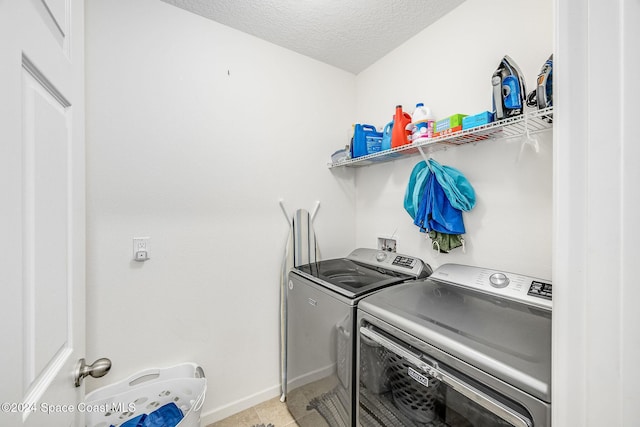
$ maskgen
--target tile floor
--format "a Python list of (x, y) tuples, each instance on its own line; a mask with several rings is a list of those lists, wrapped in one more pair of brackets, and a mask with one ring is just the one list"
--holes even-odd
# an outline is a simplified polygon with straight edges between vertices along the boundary
[(207, 426), (205, 427), (251, 427), (257, 424), (271, 424), (275, 427), (296, 427), (300, 425), (295, 421), (300, 421), (304, 418), (304, 425), (321, 426), (327, 426), (326, 422), (317, 410), (309, 407), (310, 400), (338, 386), (338, 376), (332, 375), (298, 388), (288, 393), (287, 397), (291, 411), (287, 408), (287, 404), (280, 402), (279, 396), (241, 412)]
[(250, 427), (259, 424), (265, 424), (265, 426), (272, 424), (276, 427), (297, 427), (298, 425), (288, 410), (285, 403), (280, 402), (279, 397), (276, 397), (253, 407), (207, 426), (205, 427)]

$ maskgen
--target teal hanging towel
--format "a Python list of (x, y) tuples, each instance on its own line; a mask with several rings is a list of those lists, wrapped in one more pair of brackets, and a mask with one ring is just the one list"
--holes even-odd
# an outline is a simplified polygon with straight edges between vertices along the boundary
[(454, 168), (442, 165), (433, 159), (422, 161), (415, 165), (411, 174), (404, 198), (404, 207), (407, 212), (414, 220), (414, 224), (418, 226), (422, 232), (428, 232), (430, 237), (434, 241), (441, 252), (446, 252), (462, 245), (461, 235), (465, 233), (465, 229), (462, 216), (462, 211), (469, 211), (475, 206), (476, 202), (475, 192), (470, 183), (460, 171)]

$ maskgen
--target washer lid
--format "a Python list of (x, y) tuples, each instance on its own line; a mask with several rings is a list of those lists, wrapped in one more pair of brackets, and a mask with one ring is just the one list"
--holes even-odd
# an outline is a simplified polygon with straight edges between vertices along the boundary
[(360, 309), (514, 386), (546, 402), (550, 402), (551, 366), (551, 311), (500, 297), (432, 280), (426, 280), (408, 283), (390, 288), (364, 298), (359, 304)]
[(350, 259), (342, 258), (340, 259), (330, 259), (296, 267), (295, 269), (308, 275), (313, 277), (317, 283), (335, 291), (350, 298), (356, 298), (381, 288), (413, 278), (410, 275), (362, 263)]

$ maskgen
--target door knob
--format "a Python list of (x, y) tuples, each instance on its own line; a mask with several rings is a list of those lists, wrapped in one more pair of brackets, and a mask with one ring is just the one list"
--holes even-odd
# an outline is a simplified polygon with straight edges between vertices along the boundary
[(100, 378), (107, 374), (111, 368), (111, 363), (110, 359), (106, 358), (102, 358), (98, 359), (91, 365), (87, 365), (85, 359), (83, 358), (79, 360), (75, 370), (75, 386), (79, 387), (84, 377), (89, 376), (89, 375), (95, 378)]

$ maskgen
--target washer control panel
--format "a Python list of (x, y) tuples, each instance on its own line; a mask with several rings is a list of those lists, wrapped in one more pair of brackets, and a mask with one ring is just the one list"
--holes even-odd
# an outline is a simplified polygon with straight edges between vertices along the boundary
[(541, 282), (537, 281), (533, 281), (529, 289), (528, 294), (529, 295), (547, 299), (550, 300), (552, 299), (552, 284), (550, 283)]
[(415, 258), (408, 257), (400, 255), (396, 255), (393, 260), (392, 265), (404, 267), (409, 268), (411, 268), (416, 265), (417, 261)]
[(397, 253), (365, 248), (360, 248), (353, 251), (347, 258), (356, 261), (377, 267), (418, 277), (427, 277), (431, 272), (431, 268), (421, 260), (417, 258)]
[(458, 286), (474, 289), (489, 294), (547, 309), (552, 309), (552, 285), (550, 281), (513, 273), (499, 271), (478, 267), (455, 264), (444, 264), (433, 272), (431, 279), (444, 282)]

